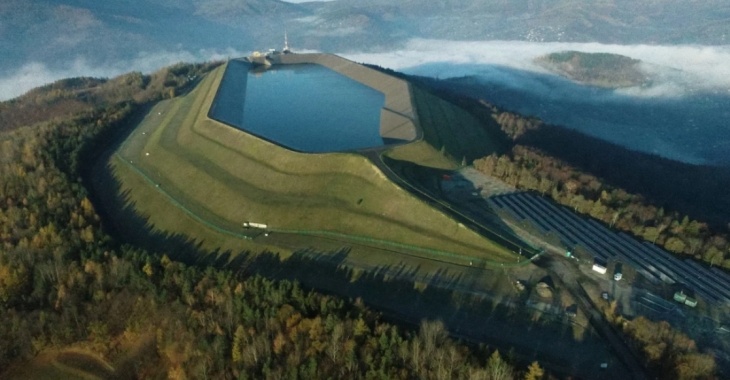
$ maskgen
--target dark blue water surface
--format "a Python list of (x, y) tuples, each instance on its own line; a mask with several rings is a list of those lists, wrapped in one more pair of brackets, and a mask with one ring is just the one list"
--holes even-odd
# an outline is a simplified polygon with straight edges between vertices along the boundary
[(320, 65), (310, 64), (276, 66), (263, 72), (253, 71), (248, 63), (232, 59), (229, 63), (210, 112), (212, 118), (294, 150), (306, 152), (336, 152), (381, 146), (385, 144), (379, 133), (380, 112), (384, 104), (384, 94)]

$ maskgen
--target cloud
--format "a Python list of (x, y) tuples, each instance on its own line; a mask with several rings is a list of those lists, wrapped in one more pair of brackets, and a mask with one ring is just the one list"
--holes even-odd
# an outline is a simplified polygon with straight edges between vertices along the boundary
[[(477, 95), (515, 111), (540, 117), (551, 123), (567, 126), (632, 148), (659, 154), (683, 161), (700, 163), (717, 162), (727, 165), (727, 143), (730, 139), (730, 130), (726, 126), (730, 89), (730, 46), (694, 46), (613, 45), (593, 43), (552, 43), (501, 41), (456, 41), (413, 39), (400, 49), (376, 53), (347, 52), (340, 54), (357, 62), (371, 63), (409, 73), (442, 78), (475, 76), (485, 84)], [(0, 72), (0, 101), (16, 97), (31, 89), (63, 78), (80, 76), (111, 77), (131, 71), (152, 72), (162, 67), (179, 62), (196, 62), (244, 56), (248, 53), (231, 49), (189, 51), (179, 48), (175, 50), (140, 53), (126, 60), (98, 62), (82, 56), (70, 62), (53, 63), (29, 62), (8, 73)], [(652, 86), (610, 90), (578, 85), (549, 73), (534, 63), (535, 57), (563, 50), (615, 53), (642, 60), (645, 68), (654, 77)], [(694, 95), (694, 102), (685, 101)]]
[(150, 73), (169, 65), (180, 62), (195, 62), (224, 59), (228, 57), (236, 57), (245, 56), (244, 52), (230, 48), (221, 50), (203, 50), (192, 52), (184, 50), (154, 52), (142, 52), (130, 59), (111, 63), (92, 62), (84, 57), (80, 57), (70, 62), (64, 63), (51, 67), (45, 63), (37, 62), (28, 62), (15, 71), (5, 76), (0, 78), (0, 101), (10, 99), (19, 96), (36, 87), (51, 83), (60, 79), (72, 77), (113, 77), (131, 71), (139, 71), (145, 73)]
[[(397, 70), (444, 78), (480, 74), (479, 70), (488, 70), (485, 66), (502, 66), (539, 73), (547, 74), (546, 70), (534, 63), (535, 58), (549, 53), (570, 50), (589, 52), (603, 52), (619, 54), (641, 60), (644, 64), (644, 68), (654, 79), (654, 85), (647, 88), (632, 88), (617, 91), (626, 95), (651, 97), (660, 96), (680, 96), (696, 91), (729, 92), (730, 85), (730, 46), (705, 46), (689, 45), (667, 46), (645, 45), (617, 45), (594, 43), (577, 43), (510, 41), (457, 41), (418, 39), (412, 39), (400, 50), (378, 53), (363, 53), (353, 52), (342, 54), (348, 58), (360, 62), (366, 62)], [(445, 65), (432, 65), (436, 63), (449, 63), (448, 71), (443, 71)], [(429, 67), (440, 71), (428, 71)]]
[[(507, 109), (527, 115), (535, 115), (552, 124), (565, 126), (626, 147), (690, 163), (728, 165), (727, 146), (730, 136), (726, 121), (730, 115), (727, 110), (730, 98), (730, 46), (696, 46), (616, 45), (593, 43), (554, 43), (511, 41), (456, 41), (413, 39), (396, 51), (369, 53), (353, 52), (341, 54), (354, 61), (374, 64), (411, 74), (441, 78), (470, 77), (460, 89), (473, 96), (486, 99)], [(543, 55), (566, 50), (614, 53), (642, 60), (644, 69), (652, 78), (651, 86), (626, 88), (615, 90), (580, 85), (548, 72), (533, 61)]]

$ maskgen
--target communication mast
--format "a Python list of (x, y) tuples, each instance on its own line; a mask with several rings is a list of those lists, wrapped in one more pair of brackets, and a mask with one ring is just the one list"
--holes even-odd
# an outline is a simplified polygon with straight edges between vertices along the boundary
[(288, 36), (286, 31), (285, 30), (284, 46), (282, 52), (286, 54), (291, 52), (288, 43)]

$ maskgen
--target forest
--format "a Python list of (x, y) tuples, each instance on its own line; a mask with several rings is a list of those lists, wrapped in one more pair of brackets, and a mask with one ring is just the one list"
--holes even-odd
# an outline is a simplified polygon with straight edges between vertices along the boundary
[(617, 54), (603, 53), (588, 53), (576, 51), (562, 51), (538, 57), (534, 61), (545, 68), (558, 74), (578, 82), (601, 87), (615, 88), (647, 85), (650, 81), (647, 74), (640, 69), (641, 61)]
[(22, 370), (44, 354), (72, 349), (101, 356), (114, 370), (105, 374), (115, 378), (232, 378), (330, 378), (537, 379), (549, 377), (537, 362), (519, 367), (506, 354), (482, 345), (468, 345), (453, 341), (439, 321), (423, 321), (420, 326), (400, 326), (387, 321), (360, 301), (344, 299), (302, 288), (297, 282), (271, 279), (226, 268), (190, 265), (170, 259), (175, 253), (153, 252), (121, 242), (108, 234), (83, 182), (84, 173), (146, 104), (180, 93), (217, 64), (176, 65), (148, 76), (134, 72), (111, 80), (81, 78), (57, 82), (0, 105), (0, 118), (6, 122), (0, 137), (0, 321), (0, 377), (23, 377)]
[[(730, 181), (722, 168), (696, 168), (655, 157), (645, 161), (635, 152), (622, 153), (615, 149), (601, 149), (600, 144), (570, 131), (557, 131), (555, 127), (545, 126), (508, 112), (495, 114), (495, 120), (507, 130), (522, 131), (522, 135), (512, 132), (517, 142), (506, 154), (489, 156), (474, 161), (474, 165), (478, 170), (501, 179), (519, 188), (536, 191), (578, 212), (602, 221), (607, 225), (663, 247), (671, 252), (730, 269), (730, 246), (728, 242), (727, 197), (726, 186)], [(558, 150), (570, 151), (559, 156)], [(557, 143), (558, 138), (567, 140), (562, 143)]]
[[(485, 345), (466, 344), (452, 339), (439, 321), (422, 321), (419, 326), (393, 324), (358, 300), (345, 299), (303, 288), (297, 282), (272, 279), (228, 268), (186, 264), (176, 260), (175, 252), (154, 252), (119, 241), (106, 231), (82, 179), (90, 166), (150, 103), (183, 92), (218, 63), (177, 65), (147, 76), (136, 72), (112, 79), (78, 79), (61, 81), (0, 105), (0, 118), (5, 124), (0, 135), (0, 321), (0, 378), (13, 377), (47, 353), (73, 350), (96, 354), (111, 366), (104, 372), (114, 378), (210, 378), (233, 379), (262, 378), (529, 379), (555, 378), (536, 363), (521, 363)], [(695, 346), (685, 351), (667, 350), (661, 355), (662, 373), (673, 379), (713, 378), (714, 364), (711, 357), (698, 356)], [(655, 329), (649, 322), (625, 329), (628, 338)], [(687, 367), (688, 355), (700, 358), (704, 366)], [(653, 340), (635, 338), (638, 347), (648, 347)], [(663, 331), (674, 337), (673, 330), (666, 324)]]
[(422, 77), (404, 76), (455, 104), (467, 110), (484, 123), (484, 128), (501, 130), (509, 138), (500, 151), (473, 161), (473, 166), (484, 173), (496, 177), (517, 188), (534, 191), (578, 212), (598, 219), (611, 228), (624, 231), (636, 237), (653, 243), (682, 257), (691, 257), (708, 265), (730, 269), (730, 191), (730, 168), (688, 164), (628, 149), (563, 127), (546, 124), (538, 118), (521, 115), (500, 108), (486, 101), (461, 95), (451, 82)]

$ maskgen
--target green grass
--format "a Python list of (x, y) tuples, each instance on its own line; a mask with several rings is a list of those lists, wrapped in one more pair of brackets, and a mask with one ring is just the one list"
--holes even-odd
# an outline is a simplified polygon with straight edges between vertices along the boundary
[[(490, 135), (485, 126), (472, 115), (448, 102), (417, 87), (412, 85), (412, 96), (420, 127), (423, 132), (423, 140), (429, 145), (458, 164), (465, 160), (467, 163), (471, 163), (474, 159), (486, 156), (501, 149), (499, 145), (501, 140)], [(420, 162), (416, 159), (411, 159), (412, 162), (426, 166), (430, 166), (426, 160), (433, 160), (432, 156), (424, 157), (424, 161)], [(397, 159), (398, 155), (397, 150), (389, 156)]]
[(114, 368), (108, 363), (101, 358), (89, 352), (73, 349), (69, 349), (56, 352), (51, 351), (42, 353), (21, 365), (17, 365), (3, 374), (4, 378), (11, 379), (41, 379), (45, 380), (66, 379), (92, 380), (113, 378), (115, 374)]
[[(147, 226), (160, 233), (177, 234), (190, 238), (208, 249), (229, 250), (233, 252), (271, 250), (285, 253), (310, 246), (325, 250), (348, 246), (364, 260), (397, 262), (405, 257), (426, 258), (432, 262), (447, 261), (464, 265), (473, 260), (490, 264), (516, 263), (516, 254), (480, 236), (392, 183), (366, 158), (357, 154), (304, 154), (290, 151), (209, 119), (206, 114), (223, 73), (223, 67), (211, 73), (189, 94), (156, 105), (108, 162), (121, 188), (116, 190), (127, 197), (123, 201), (143, 217)], [(275, 233), (266, 239), (240, 227), (243, 221), (266, 222)], [(421, 157), (433, 156), (433, 148), (420, 146), (427, 154)], [(431, 159), (448, 165), (448, 159)], [(405, 144), (403, 150), (414, 149)]]

